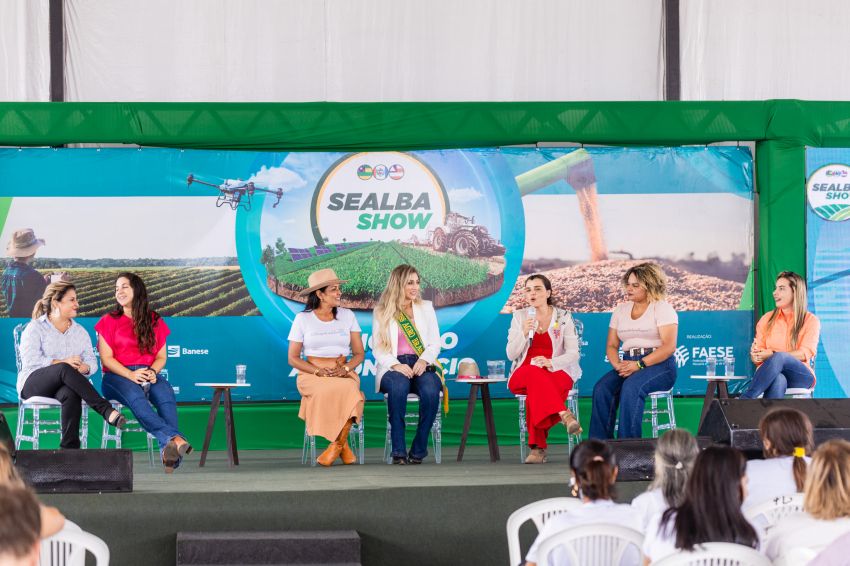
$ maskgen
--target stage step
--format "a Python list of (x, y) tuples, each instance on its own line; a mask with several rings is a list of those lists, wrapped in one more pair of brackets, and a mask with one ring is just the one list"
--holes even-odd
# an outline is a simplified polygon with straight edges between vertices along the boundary
[(271, 566), (307, 565), (339, 566), (359, 566), (361, 562), (361, 542), (357, 531), (282, 531), (226, 532), (177, 532), (177, 565), (208, 566), (262, 565)]

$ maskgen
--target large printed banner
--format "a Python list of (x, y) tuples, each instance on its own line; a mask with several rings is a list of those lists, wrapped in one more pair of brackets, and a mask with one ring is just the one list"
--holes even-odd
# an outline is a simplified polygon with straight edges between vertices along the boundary
[(845, 221), (850, 217), (850, 149), (822, 148), (807, 148), (806, 155), (808, 205), (806, 213), (808, 294), (809, 308), (821, 320), (821, 332), (815, 367), (817, 378), (816, 397), (845, 398), (850, 390), (850, 378), (844, 370), (850, 361), (850, 277), (850, 222)]
[[(247, 364), (250, 387), (240, 398), (255, 400), (298, 399), (294, 375), (286, 361), (287, 337), (293, 316), (305, 307), (300, 292), (312, 271), (330, 266), (345, 280), (343, 305), (354, 309), (369, 343), (372, 309), (393, 267), (406, 261), (420, 270), (424, 296), (435, 303), (442, 333), (443, 361), (451, 379), (461, 358), (472, 357), (485, 369), (487, 359), (503, 359), (511, 311), (525, 307), (521, 293), (526, 276), (540, 271), (552, 280), (555, 303), (574, 311), (582, 337), (581, 395), (589, 395), (596, 380), (610, 368), (604, 350), (611, 309), (624, 298), (619, 278), (629, 266), (648, 259), (661, 263), (669, 279), (669, 300), (680, 314), (677, 393), (701, 394), (706, 384), (689, 376), (703, 373), (706, 356), (735, 354), (738, 374), (750, 370), (747, 354), (753, 327), (751, 266), (753, 247), (752, 159), (747, 149), (738, 147), (692, 148), (523, 148), (361, 153), (265, 153), (152, 149), (0, 150), (0, 217), (6, 217), (0, 237), (5, 245), (16, 229), (30, 228), (47, 244), (38, 250), (33, 264), (46, 279), (64, 277), (76, 282), (81, 305), (79, 321), (92, 332), (97, 319), (114, 307), (114, 279), (120, 271), (131, 270), (144, 277), (155, 306), (171, 326), (167, 367), (180, 401), (204, 400), (210, 392), (194, 383), (233, 380), (235, 364)], [(12, 329), (26, 319), (10, 317), (5, 301), (0, 306), (0, 339), (2, 401), (16, 401)], [(372, 397), (375, 365), (370, 355), (359, 370), (365, 392)], [(449, 383), (451, 395), (467, 396), (467, 385)], [(506, 387), (494, 395), (508, 396)]]

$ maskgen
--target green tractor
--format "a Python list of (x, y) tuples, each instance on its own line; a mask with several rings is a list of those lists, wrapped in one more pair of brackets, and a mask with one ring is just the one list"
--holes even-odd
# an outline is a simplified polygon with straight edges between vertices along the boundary
[(475, 224), (475, 217), (467, 217), (455, 212), (448, 212), (445, 224), (429, 232), (429, 238), (432, 248), (437, 251), (444, 252), (448, 251), (460, 256), (469, 257), (487, 257), (504, 255), (506, 248), (497, 240), (491, 237), (486, 227)]

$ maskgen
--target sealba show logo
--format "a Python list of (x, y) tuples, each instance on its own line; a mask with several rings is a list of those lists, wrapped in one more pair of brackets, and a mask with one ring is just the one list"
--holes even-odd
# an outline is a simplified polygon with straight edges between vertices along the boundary
[(436, 174), (425, 164), (411, 155), (394, 152), (379, 153), (359, 153), (344, 158), (331, 167), (319, 181), (311, 210), (313, 232), (317, 243), (371, 240), (387, 241), (419, 238), (423, 232), (443, 224), (449, 209), (447, 192)]
[(809, 178), (807, 185), (807, 192), (809, 204), (817, 215), (829, 221), (842, 221), (850, 219), (850, 167), (842, 164), (830, 164), (815, 171)]

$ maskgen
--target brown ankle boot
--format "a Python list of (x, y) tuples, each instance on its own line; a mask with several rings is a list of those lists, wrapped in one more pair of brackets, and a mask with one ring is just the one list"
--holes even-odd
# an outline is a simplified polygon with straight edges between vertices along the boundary
[(353, 464), (357, 462), (357, 457), (350, 447), (347, 441), (345, 441), (341, 450), (340, 457), (344, 465), (348, 465)]
[(348, 420), (338, 435), (336, 442), (339, 444), (341, 449), (340, 456), (344, 464), (348, 465), (354, 463), (358, 460), (348, 444), (348, 436), (354, 421), (354, 418)]
[[(317, 459), (317, 463), (323, 466), (331, 466), (333, 463), (343, 452), (347, 448), (352, 457), (354, 456), (347, 444), (347, 440), (348, 434), (353, 423), (353, 418), (348, 420), (340, 431), (335, 441), (331, 443), (328, 447)], [(346, 462), (344, 457), (343, 462), (347, 464), (353, 463), (353, 460)]]
[(316, 460), (318, 464), (329, 468), (339, 456), (341, 451), (341, 446), (335, 441), (330, 443), (324, 452)]

